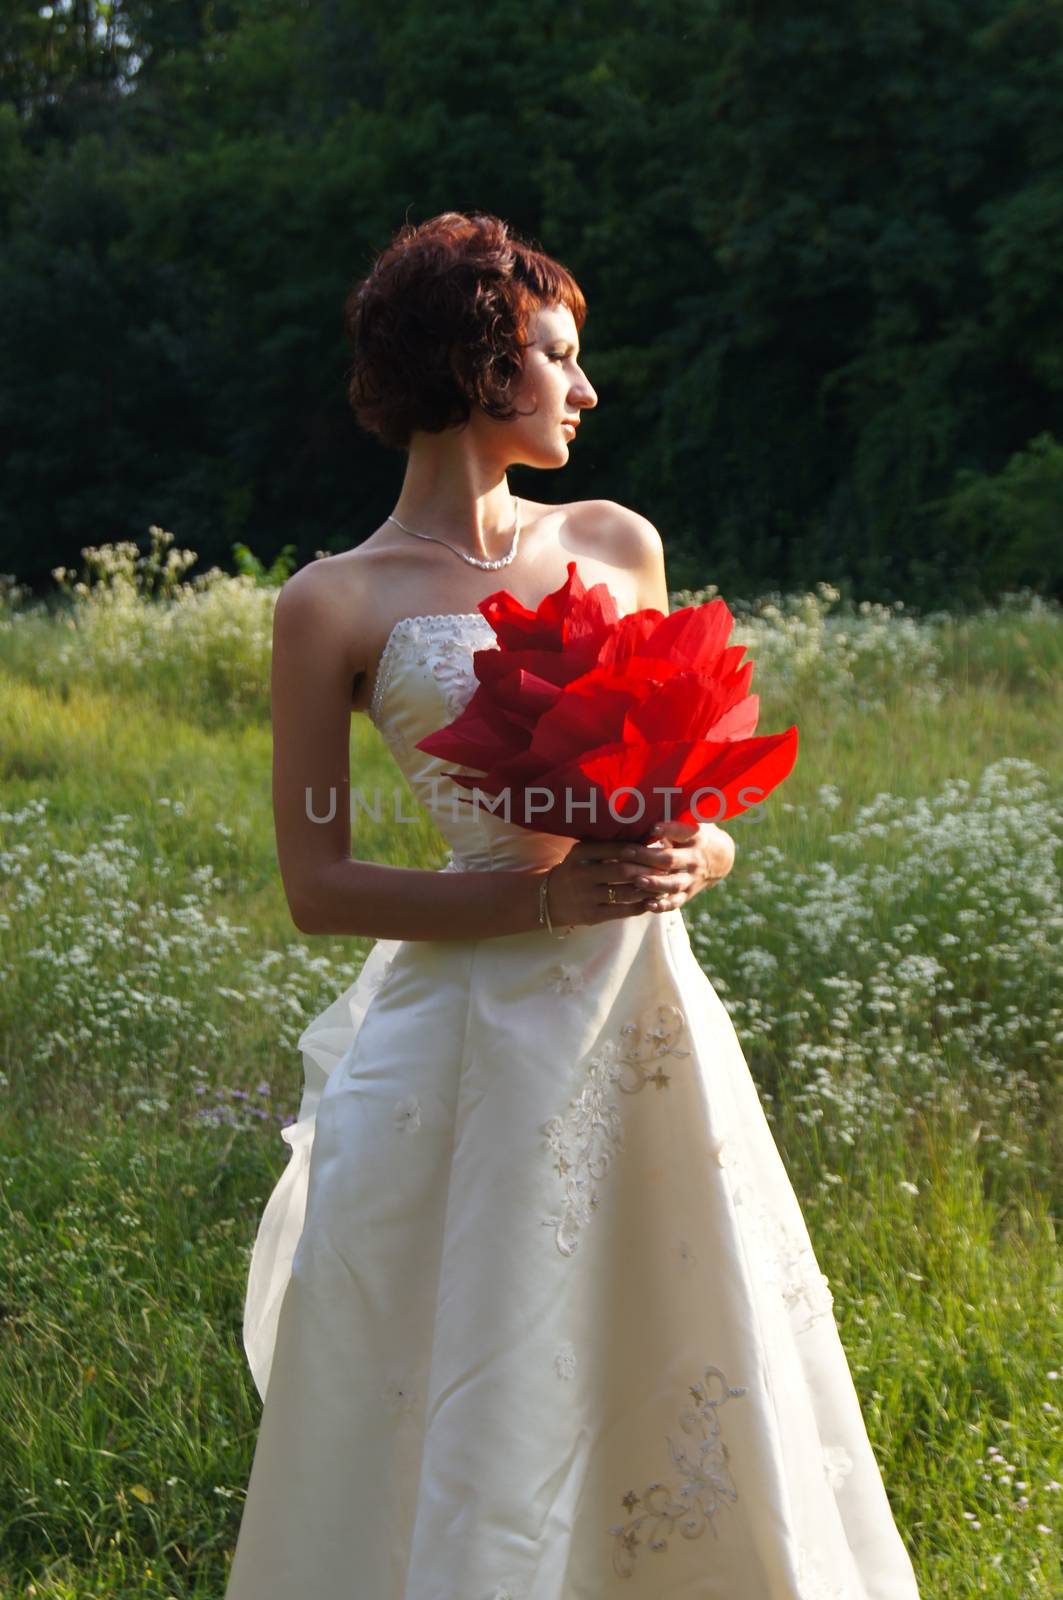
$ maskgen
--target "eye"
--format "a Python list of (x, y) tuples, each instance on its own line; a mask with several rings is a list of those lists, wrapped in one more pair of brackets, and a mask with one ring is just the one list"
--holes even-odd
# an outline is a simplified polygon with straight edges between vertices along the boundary
[(549, 358), (551, 360), (565, 360), (565, 352), (551, 352)]

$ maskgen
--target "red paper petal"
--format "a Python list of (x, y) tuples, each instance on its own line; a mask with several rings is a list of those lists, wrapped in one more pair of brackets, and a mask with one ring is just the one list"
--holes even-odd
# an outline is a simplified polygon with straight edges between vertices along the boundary
[(531, 611), (504, 589), (480, 601), (479, 610), (491, 624), (503, 649), (535, 648), (560, 650), (568, 643), (596, 633), (605, 636), (618, 619), (618, 607), (606, 584), (598, 583), (586, 590), (574, 560), (567, 563), (567, 577), (559, 589), (545, 596), (535, 611)]
[(503, 754), (525, 750), (530, 742), (530, 729), (486, 698), (479, 699), (476, 693), (462, 712), (453, 722), (416, 742), (415, 747), (429, 755), (484, 770)]
[(560, 647), (556, 650), (495, 648), (475, 653), (473, 663), (475, 675), (480, 683), (492, 687), (520, 670), (524, 670), (560, 688), (593, 666), (597, 657), (597, 645), (592, 641), (583, 641), (569, 649)]
[(715, 741), (747, 739), (754, 734), (759, 718), (759, 695), (749, 695), (740, 701), (718, 719), (709, 731), (709, 736)]
[(704, 669), (721, 656), (734, 625), (734, 618), (722, 598), (704, 604), (685, 607), (671, 613), (662, 621), (649, 642), (654, 654), (666, 653), (672, 660)]
[[(718, 732), (718, 724), (735, 706), (736, 698), (741, 706), (752, 670), (751, 666), (726, 685), (712, 678), (705, 679), (691, 672), (681, 672), (630, 710), (620, 736), (626, 738), (639, 737), (645, 741), (676, 739), (719, 739), (727, 736)], [(757, 709), (754, 705), (752, 712), (752, 727), (757, 723)], [(748, 712), (739, 723), (750, 721)]]
[(595, 672), (569, 686), (539, 720), (530, 743), (530, 752), (549, 765), (572, 758), (580, 753), (611, 739), (621, 737), (626, 719), (632, 708), (654, 692), (653, 684), (625, 683), (614, 679), (604, 682)]

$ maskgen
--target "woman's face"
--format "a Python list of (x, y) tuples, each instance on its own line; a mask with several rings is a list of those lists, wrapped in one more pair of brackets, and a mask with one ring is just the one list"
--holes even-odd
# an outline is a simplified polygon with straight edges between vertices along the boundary
[(597, 394), (579, 365), (579, 336), (570, 310), (562, 305), (554, 305), (535, 312), (529, 322), (522, 378), (514, 396), (514, 404), (523, 415), (498, 427), (506, 430), (515, 462), (541, 467), (554, 467), (566, 464), (575, 430), (566, 424), (568, 419), (579, 419), (583, 411), (597, 405)]

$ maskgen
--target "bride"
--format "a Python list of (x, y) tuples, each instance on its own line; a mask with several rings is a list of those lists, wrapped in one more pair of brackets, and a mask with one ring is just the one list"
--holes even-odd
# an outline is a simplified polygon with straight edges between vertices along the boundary
[[(306, 1082), (298, 1120), (282, 1132), (293, 1153), (260, 1221), (248, 1282), (243, 1339), (264, 1410), (225, 1600), (595, 1600), (607, 1594), (682, 1600), (918, 1600), (912, 1566), (893, 1520), (810, 1239), (727, 1012), (694, 957), (679, 908), (731, 872), (735, 842), (719, 826), (664, 824), (643, 845), (578, 842), (520, 828), (494, 812), (454, 803), (445, 762), (418, 751), (417, 742), (458, 715), (477, 686), (472, 657), (496, 643), (480, 604), (503, 587), (530, 611), (565, 584), (572, 561), (585, 587), (605, 582), (622, 613), (669, 606), (661, 537), (647, 519), (609, 500), (550, 505), (513, 496), (508, 467), (562, 468), (597, 395), (581, 367), (585, 299), (570, 272), (489, 215), (450, 212), (400, 230), (347, 300), (351, 404), (362, 427), (408, 457), (396, 510), (357, 549), (311, 563), (287, 581), (276, 605), (272, 672), (273, 794), (280, 875), (298, 929), (374, 939), (359, 977), (299, 1038)], [(351, 711), (366, 713), (451, 848), (440, 872), (351, 859), (349, 738)]]

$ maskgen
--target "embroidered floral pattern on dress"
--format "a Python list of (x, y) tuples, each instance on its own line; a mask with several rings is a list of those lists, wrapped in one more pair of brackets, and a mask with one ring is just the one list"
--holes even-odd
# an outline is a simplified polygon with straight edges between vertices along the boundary
[(736, 1174), (731, 1191), (734, 1202), (742, 1207), (747, 1226), (746, 1238), (756, 1252), (763, 1277), (782, 1297), (791, 1314), (799, 1317), (798, 1328), (802, 1331), (820, 1318), (832, 1315), (833, 1298), (826, 1275), (820, 1270), (810, 1240), (793, 1227), (781, 1211), (769, 1209), (762, 1196), (760, 1186), (748, 1177), (744, 1155), (737, 1140), (721, 1140), (724, 1164)]
[(439, 682), (451, 721), (460, 713), (477, 684), (464, 625), (470, 624), (484, 633), (484, 648), (496, 647), (494, 630), (481, 612), (415, 615), (399, 619), (389, 634), (380, 657), (369, 709), (370, 718), (379, 729), (386, 694), (392, 678), (401, 639), (408, 637), (413, 640), (413, 658), (417, 664), (427, 668)]
[(382, 1387), (382, 1393), (389, 1410), (396, 1415), (404, 1415), (412, 1409), (415, 1399), (413, 1388), (406, 1379), (388, 1379)]
[(798, 1577), (800, 1600), (850, 1600), (850, 1590), (844, 1586), (840, 1587), (828, 1582), (819, 1563), (805, 1547), (800, 1547), (798, 1559)]
[(689, 1272), (697, 1263), (697, 1257), (686, 1239), (680, 1239), (673, 1249), (673, 1253), (678, 1259), (680, 1272)]
[(669, 1004), (656, 1007), (655, 1020), (642, 1031), (634, 1021), (623, 1024), (618, 1041), (606, 1041), (590, 1059), (587, 1080), (563, 1117), (552, 1117), (542, 1128), (549, 1147), (557, 1157), (556, 1169), (563, 1181), (564, 1206), (560, 1212), (540, 1220), (555, 1229), (557, 1246), (563, 1255), (572, 1256), (578, 1245), (580, 1232), (600, 1203), (597, 1186), (604, 1178), (614, 1154), (623, 1148), (623, 1126), (620, 1111), (612, 1096), (613, 1085), (628, 1094), (638, 1093), (651, 1081), (659, 1089), (667, 1087), (671, 1079), (659, 1064), (650, 1072), (648, 1065), (667, 1056), (686, 1058), (692, 1053), (675, 1045), (687, 1022), (679, 1007)]
[(554, 1365), (558, 1376), (565, 1380), (571, 1379), (575, 1373), (576, 1365), (576, 1356), (574, 1347), (570, 1341), (564, 1341), (558, 1348), (555, 1356)]
[(631, 1488), (620, 1501), (629, 1515), (624, 1523), (611, 1525), (607, 1531), (614, 1536), (613, 1565), (619, 1577), (631, 1577), (635, 1569), (636, 1552), (643, 1539), (649, 1551), (664, 1552), (678, 1521), (680, 1534), (689, 1540), (701, 1536), (707, 1526), (716, 1535), (714, 1518), (721, 1505), (737, 1500), (737, 1491), (727, 1465), (730, 1453), (722, 1437), (718, 1409), (730, 1399), (747, 1394), (746, 1386), (731, 1386), (721, 1369), (711, 1365), (704, 1368), (704, 1382), (689, 1387), (695, 1404), (681, 1411), (680, 1424), (686, 1434), (702, 1433), (693, 1450), (679, 1449), (671, 1438), (666, 1438), (673, 1465), (678, 1469), (683, 1483), (676, 1489), (654, 1481), (639, 1495)]
[(421, 1110), (419, 1102), (416, 1096), (410, 1095), (399, 1101), (395, 1106), (394, 1115), (395, 1126), (401, 1132), (415, 1132), (421, 1127)]
[(823, 1451), (823, 1462), (828, 1484), (831, 1488), (837, 1490), (841, 1488), (853, 1467), (853, 1460), (844, 1446), (826, 1446)]
[(579, 967), (569, 963), (559, 963), (550, 969), (546, 977), (546, 986), (553, 991), (562, 994), (580, 993), (585, 987), (585, 978)]

